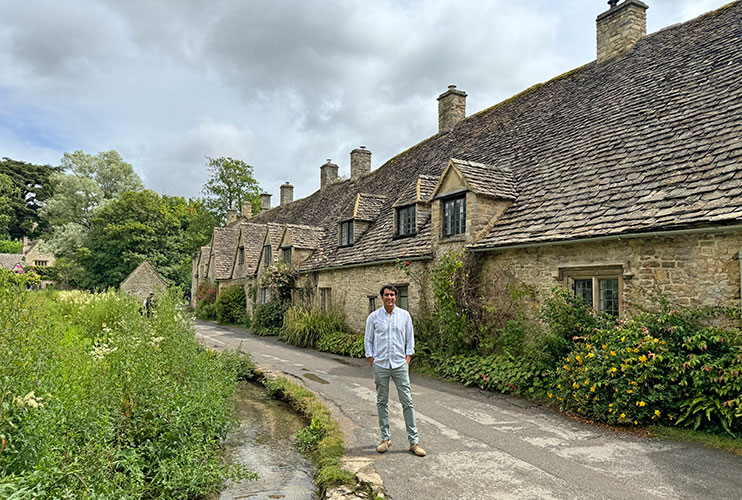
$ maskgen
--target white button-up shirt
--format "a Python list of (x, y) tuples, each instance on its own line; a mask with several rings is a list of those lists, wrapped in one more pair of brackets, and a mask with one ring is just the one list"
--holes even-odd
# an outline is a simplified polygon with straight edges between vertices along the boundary
[(411, 315), (405, 310), (395, 306), (391, 314), (387, 313), (385, 308), (381, 307), (368, 316), (366, 324), (364, 343), (365, 349), (365, 357), (374, 357), (374, 363), (385, 368), (396, 368), (406, 363), (406, 355), (414, 355), (414, 334)]

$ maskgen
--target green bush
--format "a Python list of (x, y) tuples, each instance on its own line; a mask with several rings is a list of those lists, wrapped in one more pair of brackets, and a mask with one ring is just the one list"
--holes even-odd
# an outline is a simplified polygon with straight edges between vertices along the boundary
[(13, 254), (21, 253), (23, 249), (23, 240), (6, 240), (0, 239), (0, 253), (4, 253)]
[(324, 311), (320, 309), (313, 309), (300, 306), (295, 306), (288, 309), (285, 314), (282, 328), (279, 337), (282, 341), (301, 347), (316, 347), (318, 341), (323, 337), (330, 334), (347, 331), (344, 317), (341, 312), (333, 310)]
[(216, 301), (216, 319), (221, 324), (244, 324), (246, 320), (246, 298), (243, 286), (232, 286), (220, 291)]
[(205, 320), (215, 320), (217, 316), (216, 315), (216, 305), (213, 303), (199, 302), (197, 306), (195, 315), (198, 319)]
[(365, 356), (364, 336), (355, 334), (348, 333), (341, 331), (336, 331), (322, 335), (317, 342), (316, 348), (321, 351), (357, 358), (361, 358)]
[(288, 307), (287, 303), (278, 299), (273, 299), (265, 303), (258, 305), (255, 309), (252, 321), (253, 330), (256, 334), (263, 335), (278, 335), (283, 324), (284, 314)]
[(245, 470), (224, 465), (221, 458), (223, 439), (232, 422), (234, 383), (251, 368), (240, 354), (206, 351), (196, 342), (190, 320), (180, 309), (180, 296), (176, 293), (159, 296), (152, 315), (141, 315), (136, 299), (112, 293), (95, 295), (79, 292), (31, 292), (20, 286), (5, 282), (0, 288), (0, 350), (5, 361), (0, 364), (0, 435), (0, 498), (194, 498), (220, 489), (225, 477), (251, 477)]

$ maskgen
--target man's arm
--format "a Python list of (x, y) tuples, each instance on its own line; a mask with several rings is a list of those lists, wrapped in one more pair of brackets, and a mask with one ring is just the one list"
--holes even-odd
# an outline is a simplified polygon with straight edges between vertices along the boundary
[(414, 331), (412, 322), (411, 317), (409, 313), (407, 313), (405, 321), (405, 348), (406, 360), (409, 365), (411, 358), (411, 356), (415, 353), (414, 348), (415, 343), (414, 338)]
[(365, 357), (369, 358), (371, 366), (373, 364), (375, 355), (374, 344), (374, 334), (373, 321), (372, 317), (373, 313), (372, 313), (367, 317), (364, 339)]

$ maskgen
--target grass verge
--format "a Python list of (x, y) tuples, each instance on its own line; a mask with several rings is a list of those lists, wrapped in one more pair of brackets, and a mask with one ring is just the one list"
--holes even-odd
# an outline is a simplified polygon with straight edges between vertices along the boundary
[(742, 455), (742, 439), (732, 437), (728, 435), (714, 434), (675, 427), (659, 426), (653, 426), (648, 428), (651, 435), (655, 437), (668, 440), (672, 440), (701, 445), (726, 451), (738, 455)]

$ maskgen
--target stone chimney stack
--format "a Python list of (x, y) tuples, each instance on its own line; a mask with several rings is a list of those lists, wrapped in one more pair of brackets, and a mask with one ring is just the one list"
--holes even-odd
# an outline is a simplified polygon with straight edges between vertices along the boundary
[(247, 200), (242, 203), (241, 210), (242, 217), (249, 219), (252, 215), (252, 205), (251, 201)]
[(446, 132), (452, 130), (456, 123), (464, 119), (466, 115), (466, 101), (467, 93), (457, 89), (455, 85), (449, 85), (448, 90), (438, 97), (439, 133)]
[(263, 193), (260, 195), (261, 201), (261, 212), (264, 212), (271, 209), (271, 197), (272, 195), (267, 193)]
[(229, 225), (234, 224), (237, 220), (237, 210), (235, 209), (227, 209), (226, 214), (226, 224)]
[(367, 174), (371, 171), (371, 151), (365, 148), (367, 146), (360, 146), (360, 147), (351, 151), (350, 156), (350, 163), (351, 179), (354, 180), (359, 178)]
[(331, 163), (331, 159), (328, 159), (326, 163), (321, 166), (321, 184), (320, 189), (324, 189), (331, 184), (337, 181), (338, 177), (338, 165)]
[(599, 15), (596, 20), (597, 28), (597, 62), (601, 63), (631, 49), (639, 39), (646, 35), (646, 10), (650, 7), (639, 0), (626, 0), (618, 6), (619, 0), (609, 0), (610, 9)]
[(293, 192), (294, 186), (289, 183), (290, 182), (286, 182), (280, 186), (280, 206), (285, 206), (293, 201)]

